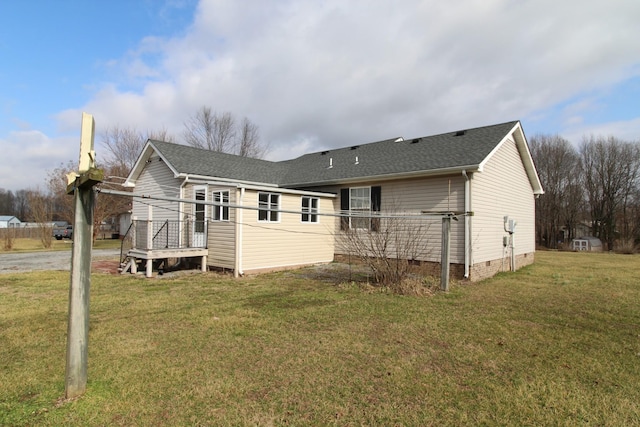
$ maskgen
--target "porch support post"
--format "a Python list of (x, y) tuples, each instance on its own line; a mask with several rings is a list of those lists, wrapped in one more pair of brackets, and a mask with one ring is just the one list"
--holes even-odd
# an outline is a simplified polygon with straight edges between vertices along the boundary
[(149, 251), (153, 249), (153, 228), (152, 224), (153, 220), (153, 209), (152, 205), (149, 205), (148, 208), (147, 230), (147, 245), (146, 249)]

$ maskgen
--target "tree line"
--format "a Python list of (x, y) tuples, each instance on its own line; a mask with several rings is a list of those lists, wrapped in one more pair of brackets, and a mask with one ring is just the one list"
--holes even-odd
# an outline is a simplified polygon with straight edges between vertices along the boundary
[(601, 238), (606, 250), (634, 251), (640, 242), (640, 142), (625, 141), (615, 137), (593, 136), (584, 137), (577, 147), (559, 135), (538, 134), (529, 139), (530, 149), (545, 193), (536, 200), (536, 240), (538, 245), (550, 248), (557, 248), (567, 245), (572, 239), (589, 235)]
[[(239, 119), (230, 112), (219, 113), (204, 105), (185, 121), (182, 138), (185, 144), (200, 148), (239, 155), (247, 157), (261, 158), (267, 153), (268, 145), (260, 140), (259, 127), (246, 117)], [(66, 174), (77, 170), (77, 160), (70, 160), (49, 170), (42, 187), (15, 191), (0, 189), (0, 215), (16, 216), (23, 222), (47, 223), (53, 221), (62, 221), (73, 222), (73, 198), (66, 194), (67, 183)], [(126, 191), (121, 185), (129, 174), (148, 139), (175, 142), (180, 142), (165, 129), (149, 131), (141, 131), (133, 127), (111, 126), (98, 134), (96, 151), (104, 157), (98, 157), (97, 167), (104, 170), (105, 179), (98, 188)], [(99, 193), (94, 211), (94, 224), (101, 224), (108, 219), (130, 210), (131, 199)]]

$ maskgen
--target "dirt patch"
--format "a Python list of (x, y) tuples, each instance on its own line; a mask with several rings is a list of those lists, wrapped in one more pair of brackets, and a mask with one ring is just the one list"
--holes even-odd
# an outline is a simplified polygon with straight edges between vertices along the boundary
[(316, 265), (293, 271), (296, 276), (301, 277), (334, 283), (357, 282), (367, 283), (372, 279), (372, 275), (369, 269), (365, 266), (334, 262), (334, 263)]
[(119, 274), (118, 270), (119, 266), (119, 260), (94, 260), (92, 263), (92, 272), (96, 273), (111, 274)]

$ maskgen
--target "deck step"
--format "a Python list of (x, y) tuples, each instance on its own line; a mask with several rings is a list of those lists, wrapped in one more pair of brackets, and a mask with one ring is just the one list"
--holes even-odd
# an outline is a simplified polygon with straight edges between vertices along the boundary
[(123, 274), (131, 270), (132, 263), (136, 261), (132, 258), (126, 257), (128, 258), (124, 261), (126, 262), (121, 263), (119, 269), (118, 269), (122, 275)]

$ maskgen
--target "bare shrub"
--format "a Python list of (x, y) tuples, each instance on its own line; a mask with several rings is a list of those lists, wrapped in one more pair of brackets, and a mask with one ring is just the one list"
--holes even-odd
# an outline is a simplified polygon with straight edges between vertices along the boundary
[[(403, 293), (406, 286), (405, 282), (412, 270), (413, 260), (423, 259), (429, 254), (429, 248), (427, 234), (430, 226), (418, 217), (413, 218), (397, 214), (385, 217), (372, 217), (369, 227), (357, 228), (350, 227), (343, 231), (343, 237), (340, 241), (344, 251), (356, 257), (371, 270), (375, 283), (388, 287), (398, 293)], [(360, 225), (368, 223), (363, 221), (352, 222)]]
[(9, 251), (13, 249), (15, 240), (15, 229), (13, 228), (8, 228), (3, 230), (2, 231), (3, 249), (7, 251)]
[(38, 190), (29, 192), (29, 202), (34, 220), (38, 224), (38, 228), (40, 232), (40, 237), (43, 247), (47, 249), (52, 246), (52, 238), (53, 228), (51, 224), (52, 218), (51, 198), (45, 194)]
[(638, 248), (633, 239), (625, 239), (618, 242), (617, 243), (615, 252), (621, 254), (634, 254), (638, 252)]

